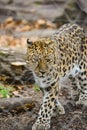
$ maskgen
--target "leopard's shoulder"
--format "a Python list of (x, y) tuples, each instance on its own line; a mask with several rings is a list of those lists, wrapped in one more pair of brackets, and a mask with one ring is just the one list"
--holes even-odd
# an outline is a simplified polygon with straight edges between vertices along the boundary
[(78, 36), (81, 36), (82, 37), (83, 32), (84, 34), (83, 28), (76, 24), (64, 24), (64, 25), (60, 27), (56, 33), (54, 33), (54, 36), (58, 36), (56, 35), (63, 36), (68, 36), (66, 35), (71, 36), (76, 36), (74, 35)]
[(83, 28), (76, 24), (65, 24), (59, 28), (58, 31), (55, 32), (51, 37), (51, 39), (54, 39), (58, 44), (58, 41), (66, 44), (70, 42), (70, 40), (72, 44), (72, 42), (75, 43), (82, 43), (81, 40), (82, 39), (84, 39), (85, 34)]

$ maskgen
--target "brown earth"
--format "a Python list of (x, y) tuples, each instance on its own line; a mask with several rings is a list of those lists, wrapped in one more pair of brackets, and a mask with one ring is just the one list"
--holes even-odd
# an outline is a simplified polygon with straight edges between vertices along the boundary
[[(34, 123), (37, 117), (40, 106), (42, 100), (42, 96), (41, 92), (36, 92), (35, 93), (34, 88), (30, 88), (28, 89), (27, 90), (27, 97), (31, 99), (31, 103), (35, 104), (34, 105), (31, 109), (25, 109), (25, 111), (22, 107), (22, 109), (16, 109), (12, 111), (8, 111), (10, 110), (9, 108), (6, 112), (6, 108), (3, 112), (1, 110), (0, 113), (0, 130), (31, 130)], [(56, 115), (56, 116), (52, 118), (51, 125), (51, 129), (49, 130), (87, 130), (87, 107), (81, 106), (83, 105), (76, 106), (70, 99), (69, 95), (66, 90), (62, 90), (61, 94), (60, 95), (60, 99), (65, 108), (66, 113), (63, 115)], [(24, 105), (23, 102), (22, 105)], [(23, 99), (23, 94), (22, 97)], [(10, 106), (9, 107), (10, 109)]]

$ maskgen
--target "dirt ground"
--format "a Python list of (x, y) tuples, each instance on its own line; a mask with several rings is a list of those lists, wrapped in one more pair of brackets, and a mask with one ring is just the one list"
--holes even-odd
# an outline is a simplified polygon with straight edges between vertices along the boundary
[[(59, 97), (65, 109), (66, 113), (63, 115), (58, 115), (58, 114), (54, 117), (52, 118), (51, 122), (51, 126), (50, 130), (87, 130), (87, 107), (82, 106), (82, 105), (77, 106), (72, 102), (74, 101), (70, 100), (69, 93), (68, 95), (67, 91), (63, 90), (62, 91)], [(38, 115), (38, 113), (42, 99), (42, 93), (40, 92), (36, 92), (35, 93), (34, 88), (30, 88), (28, 92), (29, 96), (32, 95), (32, 100), (34, 101), (35, 105), (32, 110), (20, 111), (16, 113), (11, 113), (8, 111), (4, 111), (4, 113), (0, 112), (0, 130), (30, 130), (32, 129), (32, 125), (33, 125)]]

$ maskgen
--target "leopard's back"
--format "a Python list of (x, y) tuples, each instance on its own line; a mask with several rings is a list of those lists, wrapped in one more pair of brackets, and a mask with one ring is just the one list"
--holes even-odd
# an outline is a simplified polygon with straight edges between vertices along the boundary
[(76, 97), (78, 97), (77, 100), (78, 103), (83, 103), (81, 104), (87, 105), (87, 39), (84, 32), (82, 28), (75, 24), (72, 25), (68, 24), (69, 25), (65, 25), (61, 28), (60, 28), (58, 32), (54, 34), (52, 38), (55, 39), (55, 40), (58, 45), (58, 57), (59, 55), (58, 64), (58, 72), (60, 80), (61, 78), (62, 77), (68, 77), (69, 79), (69, 76), (73, 78), (71, 79), (72, 85), (72, 94), (74, 99), (76, 100)]
[(58, 72), (60, 72), (60, 76), (66, 75), (64, 74), (70, 71), (71, 70), (72, 70), (75, 65), (78, 66), (80, 61), (81, 61), (82, 57), (81, 59), (82, 55), (82, 51), (81, 49), (85, 38), (85, 34), (84, 33), (83, 28), (82, 28), (75, 24), (66, 24), (62, 26), (52, 37), (52, 39), (54, 39), (58, 46), (58, 54), (59, 60), (58, 58), (58, 63), (59, 69), (58, 67)]

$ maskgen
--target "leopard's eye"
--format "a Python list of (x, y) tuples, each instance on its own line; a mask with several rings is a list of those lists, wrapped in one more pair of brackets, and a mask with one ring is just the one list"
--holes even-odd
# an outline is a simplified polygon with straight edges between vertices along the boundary
[(27, 44), (29, 45), (33, 45), (33, 44), (28, 38), (27, 40)]
[(52, 62), (52, 59), (47, 59), (47, 62)]

